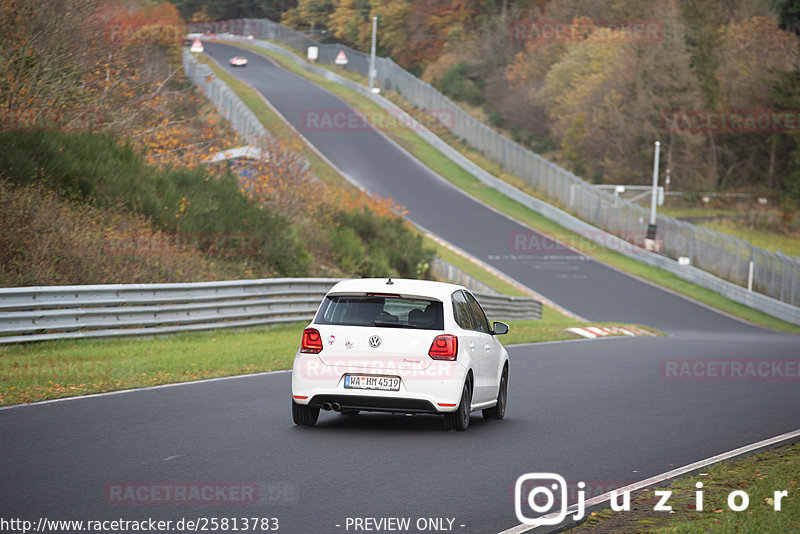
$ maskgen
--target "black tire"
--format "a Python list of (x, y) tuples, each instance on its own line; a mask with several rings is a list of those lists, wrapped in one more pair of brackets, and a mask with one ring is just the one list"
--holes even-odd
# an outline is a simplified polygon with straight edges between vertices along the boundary
[(292, 401), (292, 414), (293, 420), (296, 425), (311, 426), (315, 425), (318, 419), (320, 409), (305, 405), (300, 405)]
[(444, 420), (446, 429), (450, 430), (454, 429), (462, 432), (468, 428), (470, 419), (471, 395), (471, 389), (469, 381), (467, 381), (464, 386), (459, 406), (458, 407), (455, 412), (444, 414)]
[(508, 378), (508, 369), (506, 366), (501, 377), (496, 405), (490, 408), (484, 409), (482, 412), (484, 418), (491, 419), (501, 420), (504, 418), (507, 404)]

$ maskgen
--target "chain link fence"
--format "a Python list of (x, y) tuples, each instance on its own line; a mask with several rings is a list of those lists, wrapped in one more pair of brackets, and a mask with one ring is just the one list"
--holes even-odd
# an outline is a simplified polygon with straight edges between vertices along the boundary
[[(397, 65), (389, 58), (376, 58), (376, 85), (385, 91), (395, 90), (411, 104), (428, 112), (468, 145), (500, 164), (503, 168), (567, 207), (570, 212), (598, 227), (637, 245), (643, 245), (650, 211), (630, 201), (616, 197), (610, 192), (597, 189), (577, 176), (505, 137), (471, 116), (429, 84), (415, 77)], [(754, 290), (794, 306), (800, 305), (800, 259), (756, 247), (745, 240), (659, 214), (657, 218), (659, 244), (663, 255), (675, 259), (687, 256), (691, 265), (741, 286), (747, 286), (752, 262), (752, 286)], [(295, 50), (304, 58), (310, 45), (319, 49), (317, 63), (333, 64), (340, 51), (344, 51), (348, 61), (344, 68), (368, 77), (369, 55), (343, 45), (319, 43), (297, 31), (266, 19), (245, 19), (233, 21), (191, 25), (192, 32), (242, 35), (276, 42)]]

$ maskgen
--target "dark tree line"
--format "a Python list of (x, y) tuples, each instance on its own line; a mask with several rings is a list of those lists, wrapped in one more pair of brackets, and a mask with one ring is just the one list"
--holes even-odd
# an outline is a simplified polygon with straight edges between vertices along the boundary
[(179, 10), (184, 19), (188, 21), (201, 19), (210, 20), (221, 20), (241, 18), (269, 18), (273, 20), (279, 20), (282, 14), (296, 5), (296, 0), (173, 0), (172, 2)]

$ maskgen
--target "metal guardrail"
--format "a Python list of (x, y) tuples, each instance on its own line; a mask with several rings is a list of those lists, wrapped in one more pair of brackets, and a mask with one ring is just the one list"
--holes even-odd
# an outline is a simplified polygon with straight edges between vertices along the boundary
[[(263, 325), (311, 321), (325, 293), (340, 279), (316, 278), (281, 278), (271, 279), (193, 283), (67, 286), (0, 288), (0, 344), (65, 339), (148, 335), (223, 328), (239, 328)], [(533, 299), (474, 292), (490, 317), (503, 319), (541, 319), (541, 303)]]
[(8, 288), (0, 289), (0, 343), (167, 333), (186, 331), (274, 324), (309, 320), (315, 313), (323, 294), (338, 281), (327, 279), (267, 279), (238, 281), (164, 284), (134, 284)]
[[(467, 113), (429, 84), (420, 80), (397, 65), (390, 58), (376, 58), (376, 81), (385, 90), (395, 90), (412, 104), (440, 118), (448, 129), (469, 145), (500, 164), (503, 168), (568, 206), (570, 211), (582, 219), (630, 242), (638, 244), (643, 240), (649, 213), (646, 209), (625, 199), (617, 199), (611, 193), (593, 188), (587, 182), (496, 132)], [(800, 259), (756, 247), (748, 242), (726, 234), (660, 215), (657, 220), (662, 246), (662, 254), (669, 258), (689, 257), (691, 265), (742, 286), (747, 285), (750, 260), (754, 265), (753, 290), (795, 306), (800, 305)], [(349, 61), (345, 68), (368, 76), (369, 55), (339, 44), (319, 43), (292, 29), (266, 19), (243, 19), (211, 23), (191, 24), (194, 31), (230, 32), (280, 42), (305, 55), (308, 46), (316, 46), (319, 50), (318, 63), (331, 64), (340, 50), (344, 50)], [(329, 75), (319, 73), (332, 80), (334, 73), (321, 69)], [(347, 79), (350, 84), (367, 89)], [(729, 291), (727, 296), (739, 291)]]
[(495, 293), (485, 293), (474, 291), (472, 292), (480, 303), (487, 315), (490, 321), (495, 319), (504, 320), (541, 320), (542, 316), (542, 303), (535, 299), (528, 297), (515, 297), (502, 295)]

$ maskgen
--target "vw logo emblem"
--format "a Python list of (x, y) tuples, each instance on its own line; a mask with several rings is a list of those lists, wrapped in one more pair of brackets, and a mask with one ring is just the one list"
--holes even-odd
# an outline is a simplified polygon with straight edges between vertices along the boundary
[(369, 338), (368, 342), (370, 347), (374, 348), (378, 348), (381, 344), (381, 339), (378, 335), (374, 335)]

